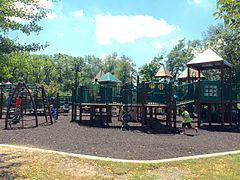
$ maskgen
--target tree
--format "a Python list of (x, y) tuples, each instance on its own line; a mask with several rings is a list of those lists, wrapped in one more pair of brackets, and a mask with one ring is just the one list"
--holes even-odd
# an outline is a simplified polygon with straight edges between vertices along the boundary
[(159, 69), (160, 68), (160, 64), (163, 59), (163, 56), (158, 56), (160, 57), (154, 57), (154, 59), (149, 62), (151, 63), (147, 63), (143, 65), (143, 66), (139, 68), (139, 74), (144, 81), (150, 81), (155, 79), (155, 75)]
[(124, 55), (119, 59), (117, 59), (117, 63), (115, 67), (114, 68), (114, 75), (115, 73), (116, 77), (118, 77), (120, 81), (124, 83), (128, 82), (135, 81), (136, 77), (135, 78), (136, 74), (135, 65), (132, 60), (128, 57)]
[(178, 44), (173, 48), (167, 56), (167, 58), (166, 65), (170, 72), (173, 77), (173, 80), (176, 81), (178, 76), (186, 67), (186, 63), (193, 59), (194, 55), (195, 54), (200, 51), (201, 51), (202, 48), (201, 41), (198, 40), (190, 41), (187, 43), (186, 44), (185, 39), (181, 39), (183, 40), (179, 40)]
[(80, 75), (80, 83), (83, 84), (91, 84), (93, 79), (100, 70), (101, 69), (103, 69), (103, 64), (100, 58), (96, 57), (93, 55), (87, 55), (81, 60), (83, 60)]
[(238, 0), (217, 0), (217, 10), (214, 14), (216, 17), (224, 20), (225, 25), (229, 27), (233, 30), (240, 30), (240, 1)]
[(18, 43), (14, 40), (10, 39), (6, 34), (10, 31), (19, 31), (25, 34), (29, 35), (32, 33), (39, 33), (42, 28), (36, 23), (40, 20), (46, 17), (48, 11), (50, 11), (40, 4), (40, 0), (7, 0), (9, 1), (0, 0), (0, 36), (0, 54), (8, 54), (12, 52), (21, 51), (35, 51), (45, 47), (45, 45), (41, 45), (37, 43), (27, 44), (22, 44)]
[(235, 79), (233, 79), (237, 82), (240, 82), (240, 48), (239, 44), (240, 40), (240, 35), (239, 30), (237, 31), (233, 31), (229, 28), (220, 24), (215, 26), (210, 26), (206, 32), (204, 34), (204, 38), (203, 42), (205, 47), (207, 48), (211, 48), (218, 53), (221, 57), (229, 62), (233, 65), (233, 72), (235, 75)]

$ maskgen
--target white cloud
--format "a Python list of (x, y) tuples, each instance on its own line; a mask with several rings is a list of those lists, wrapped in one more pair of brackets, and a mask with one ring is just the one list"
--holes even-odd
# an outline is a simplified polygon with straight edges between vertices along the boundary
[(100, 44), (108, 44), (112, 42), (112, 40), (115, 40), (120, 43), (134, 42), (137, 38), (138, 39), (146, 37), (150, 38), (154, 38), (172, 33), (173, 31), (178, 29), (179, 27), (173, 25), (169, 25), (163, 18), (159, 19), (155, 19), (155, 18), (151, 16), (138, 15), (132, 16), (134, 15), (126, 16), (127, 15), (121, 16), (112, 16), (112, 15), (108, 13), (107, 15), (96, 15), (95, 19), (96, 23), (96, 34), (97, 42)]
[(167, 41), (162, 42), (160, 41), (156, 41), (152, 43), (155, 48), (160, 49), (164, 49), (167, 48), (165, 49), (171, 48), (176, 45), (177, 45), (177, 44), (179, 40), (183, 39), (185, 38), (179, 37), (178, 38), (169, 40)]
[(62, 32), (58, 33), (57, 36), (61, 38), (65, 36), (66, 35)]
[(198, 6), (207, 5), (209, 5), (211, 1), (209, 0), (187, 0), (188, 4), (190, 5), (194, 4)]
[(52, 5), (52, 1), (50, 0), (39, 0), (39, 5), (44, 8), (49, 9), (50, 9), (50, 8)]
[[(14, 8), (19, 9), (24, 9), (25, 11), (30, 13), (30, 12), (34, 14), (38, 13), (38, 12), (37, 8), (30, 3), (24, 3), (20, 1), (17, 1), (12, 4), (14, 4)], [(39, 0), (37, 3), (41, 8), (50, 9), (51, 5), (52, 7), (52, 2), (49, 0)]]
[(18, 17), (7, 17), (8, 19), (15, 22), (24, 23), (29, 23), (30, 21), (29, 20)]
[(162, 44), (160, 41), (157, 41), (153, 42), (153, 44), (157, 49), (161, 49), (163, 45)]
[(84, 15), (83, 9), (79, 10), (78, 10), (74, 12), (72, 12), (73, 15), (78, 18)]
[(203, 2), (202, 0), (194, 0), (192, 1), (196, 4), (199, 4)]
[(48, 13), (47, 14), (47, 18), (50, 19), (55, 19), (59, 16), (54, 12), (50, 12)]
[[(14, 7), (12, 7), (18, 10), (20, 9), (22, 10), (26, 13), (35, 15), (36, 14), (40, 11), (34, 6), (30, 3), (24, 3), (20, 1), (17, 1), (13, 3)], [(52, 7), (52, 2), (49, 0), (39, 0), (38, 3), (39, 6), (46, 9), (50, 9), (51, 5)], [(26, 23), (30, 22), (29, 20), (13, 16), (11, 17), (7, 17), (12, 21), (13, 21), (21, 23)], [(56, 14), (52, 13), (47, 13), (47, 17), (51, 19), (56, 18)]]

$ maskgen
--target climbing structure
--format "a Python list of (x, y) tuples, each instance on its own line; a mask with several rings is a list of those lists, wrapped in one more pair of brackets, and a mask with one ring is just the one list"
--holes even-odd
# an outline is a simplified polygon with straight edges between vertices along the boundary
[(35, 85), (27, 85), (23, 82), (19, 82), (15, 87), (10, 97), (9, 97), (6, 116), (5, 121), (5, 127), (6, 129), (13, 128), (24, 128), (37, 127), (39, 124), (39, 122), (37, 110), (38, 107), (35, 105), (37, 104), (42, 107), (43, 114), (45, 117), (45, 123), (48, 123), (53, 124), (53, 122), (49, 104), (47, 96), (45, 90), (43, 86)]
[(39, 89), (41, 93), (42, 102), (43, 106), (43, 110), (46, 122), (51, 122), (49, 123), (53, 124), (53, 121), (51, 113), (50, 107), (46, 93), (43, 85), (39, 87)]
[[(15, 127), (17, 128), (36, 127), (38, 126), (38, 120), (36, 108), (34, 100), (29, 89), (24, 82), (19, 82), (16, 86), (11, 95), (9, 100), (7, 108), (7, 112), (5, 122), (5, 128), (7, 129)], [(25, 116), (25, 115), (24, 109), (26, 109), (30, 106), (27, 105), (30, 105), (33, 112), (33, 116)]]
[[(232, 65), (210, 49), (208, 49), (189, 62), (187, 64), (187, 68), (179, 79), (187, 79), (180, 84), (175, 84), (173, 85), (171, 81), (162, 81), (138, 82), (135, 86), (131, 83), (125, 84), (100, 84), (98, 90), (94, 89), (92, 85), (82, 85), (73, 90), (72, 100), (73, 106), (72, 117), (72, 121), (80, 120), (81, 123), (83, 109), (88, 109), (90, 113), (90, 120), (93, 121), (96, 110), (100, 110), (101, 119), (105, 114), (109, 120), (111, 117), (112, 107), (123, 107), (124, 112), (128, 112), (128, 108), (135, 109), (136, 120), (144, 126), (148, 126), (154, 120), (165, 120), (167, 126), (176, 127), (177, 110), (179, 110), (182, 105), (186, 105), (191, 116), (198, 119), (198, 126), (210, 124), (232, 125), (232, 120), (237, 118), (239, 123), (240, 121), (240, 110), (237, 108), (240, 103), (240, 84), (232, 84)], [(218, 74), (219, 79), (211, 80), (206, 80), (202, 73), (209, 70), (215, 70)], [(162, 65), (156, 76), (162, 78), (171, 77), (169, 72)], [(107, 82), (102, 75), (99, 81)], [(94, 100), (92, 91), (96, 91), (96, 97)], [(107, 73), (104, 77), (109, 77)], [(105, 108), (105, 112), (101, 110)], [(234, 114), (234, 118), (232, 118), (232, 114)], [(235, 112), (238, 112), (237, 117)], [(233, 106), (234, 107), (234, 111), (232, 111)]]

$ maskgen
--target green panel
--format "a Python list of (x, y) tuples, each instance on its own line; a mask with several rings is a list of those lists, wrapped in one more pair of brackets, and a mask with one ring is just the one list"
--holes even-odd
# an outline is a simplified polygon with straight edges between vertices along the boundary
[(121, 90), (121, 86), (119, 85), (100, 85), (99, 83), (99, 86), (90, 85), (82, 86), (78, 87), (78, 91), (77, 100), (78, 102), (87, 103), (104, 103), (102, 104), (111, 103), (120, 103), (122, 99)]
[(137, 103), (140, 104), (142, 103), (142, 86), (139, 82), (139, 85), (138, 83), (136, 89), (137, 91)]
[(233, 101), (240, 101), (240, 83), (236, 83), (232, 85), (232, 97)]
[(147, 82), (145, 83), (146, 101), (148, 103), (155, 103), (164, 104), (168, 104), (169, 92), (169, 85), (168, 83), (160, 82)]
[[(65, 104), (71, 104), (72, 102), (72, 97), (70, 96), (59, 96), (59, 105), (61, 106)], [(79, 100), (79, 96), (77, 96), (77, 102), (81, 101)], [(79, 92), (79, 89), (78, 90)]]
[(200, 99), (204, 101), (220, 101), (221, 99), (221, 85), (220, 81), (214, 81), (204, 80), (200, 82), (201, 84), (201, 88), (200, 93), (201, 91)]
[(224, 98), (225, 102), (227, 99), (228, 101), (230, 97), (229, 92), (230, 94), (229, 88), (230, 90), (230, 84), (228, 83), (224, 83)]
[(121, 86), (119, 85), (116, 85), (112, 86), (112, 99), (113, 103), (120, 103), (122, 101)]
[(178, 102), (183, 102), (187, 101), (196, 100), (197, 98), (198, 93), (197, 88), (197, 82), (192, 82), (194, 83), (188, 83), (180, 85), (174, 86), (173, 89), (172, 94), (173, 92), (173, 99)]

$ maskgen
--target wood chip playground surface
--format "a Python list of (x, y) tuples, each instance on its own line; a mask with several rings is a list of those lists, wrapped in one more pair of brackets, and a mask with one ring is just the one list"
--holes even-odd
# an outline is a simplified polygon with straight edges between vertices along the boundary
[[(152, 129), (143, 129), (140, 125), (140, 123), (131, 123), (131, 129), (126, 131), (121, 131), (121, 122), (117, 121), (117, 119), (113, 119), (113, 123), (110, 124), (110, 127), (104, 126), (90, 126), (89, 121), (84, 121), (82, 125), (75, 122), (70, 122), (71, 116), (70, 114), (67, 116), (60, 116), (57, 122), (52, 125), (40, 125), (36, 128), (17, 129), (7, 130), (4, 129), (4, 119), (0, 119), (0, 144), (9, 144), (40, 148), (81, 154), (112, 158), (132, 160), (155, 160), (180, 157), (214, 153), (229, 151), (240, 150), (240, 128), (232, 127), (211, 127), (200, 129), (198, 135), (190, 136), (182, 135), (170, 132), (164, 125), (159, 122), (155, 122), (152, 126)], [(44, 122), (44, 117), (39, 117), (40, 121)]]

